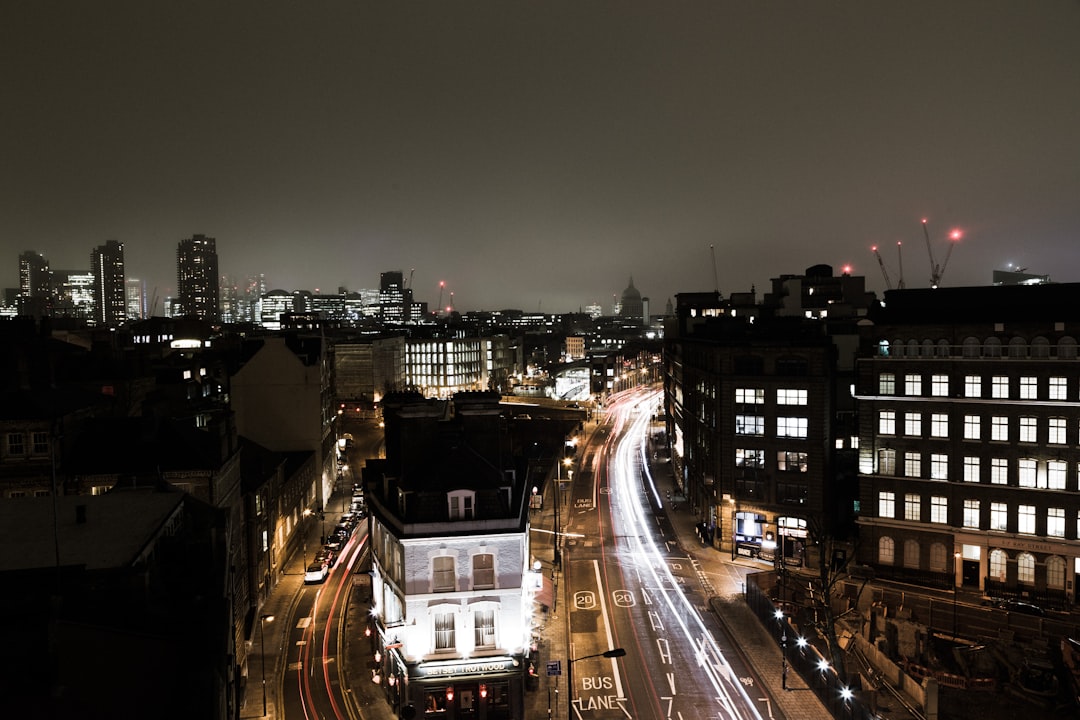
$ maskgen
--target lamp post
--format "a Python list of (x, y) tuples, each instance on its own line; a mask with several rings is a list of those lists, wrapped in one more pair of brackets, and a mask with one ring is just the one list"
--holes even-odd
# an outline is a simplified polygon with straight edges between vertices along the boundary
[(956, 551), (954, 554), (954, 580), (952, 606), (953, 604), (952, 633), (952, 637), (955, 642), (957, 635), (957, 603), (956, 566), (960, 563), (961, 553)]
[(553, 536), (554, 564), (561, 569), (561, 552), (560, 548), (561, 516), (560, 507), (561, 503), (562, 481), (561, 472), (564, 465), (567, 467), (568, 473), (572, 472), (569, 468), (573, 461), (571, 457), (563, 457), (559, 463), (557, 469), (557, 482), (555, 496), (555, 524)]
[(780, 624), (782, 633), (780, 643), (782, 654), (782, 690), (787, 690), (788, 663), (787, 650), (787, 633), (786, 635), (787, 626), (782, 609), (775, 610), (775, 617)]
[(302, 515), (302, 520), (300, 524), (300, 531), (302, 542), (302, 560), (303, 564), (301, 572), (306, 572), (307, 567), (306, 558), (306, 524), (303, 520), (310, 516), (312, 511), (309, 509), (304, 509)]
[(266, 651), (264, 639), (264, 626), (266, 622), (272, 622), (275, 616), (271, 614), (264, 614), (260, 616), (260, 635), (261, 657), (260, 665), (261, 675), (263, 716), (267, 716), (267, 702), (265, 669)]
[(612, 658), (622, 657), (626, 655), (626, 650), (620, 647), (603, 652), (576, 658), (569, 659), (567, 665), (568, 687), (568, 720), (573, 720), (573, 699), (574, 695), (573, 672), (573, 664), (579, 661), (597, 657)]

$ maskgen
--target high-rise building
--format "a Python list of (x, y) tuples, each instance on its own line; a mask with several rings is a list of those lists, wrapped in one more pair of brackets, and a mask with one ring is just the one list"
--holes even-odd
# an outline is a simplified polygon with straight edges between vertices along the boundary
[(36, 252), (28, 250), (19, 255), (20, 295), (25, 298), (34, 297), (47, 297), (51, 295), (51, 274), (48, 260), (42, 255)]
[(178, 307), (176, 311), (183, 315), (192, 315), (209, 322), (216, 322), (220, 321), (218, 257), (216, 251), (216, 240), (196, 233), (192, 238), (180, 241), (177, 252)]
[(147, 317), (145, 286), (145, 282), (135, 278), (131, 278), (126, 281), (126, 307), (128, 319), (142, 319)]
[(411, 303), (411, 290), (407, 289), (405, 285), (402, 271), (389, 271), (380, 273), (379, 304), (381, 321), (388, 323), (403, 323), (409, 320), (408, 313)]
[(124, 270), (124, 245), (117, 241), (111, 240), (94, 249), (91, 255), (91, 271), (94, 277), (94, 321), (101, 325), (119, 325), (126, 321), (125, 281)]

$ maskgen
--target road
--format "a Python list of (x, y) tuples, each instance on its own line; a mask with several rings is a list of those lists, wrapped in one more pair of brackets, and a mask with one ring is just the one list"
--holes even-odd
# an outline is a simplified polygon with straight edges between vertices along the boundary
[(705, 611), (705, 591), (691, 559), (674, 545), (660, 496), (649, 478), (645, 452), (649, 419), (661, 394), (656, 390), (634, 390), (614, 396), (605, 410), (606, 419), (597, 432), (566, 499), (568, 526), (565, 530), (564, 568), (569, 606), (569, 673), (572, 717), (578, 720), (605, 720), (609, 718), (696, 720), (723, 718), (755, 719), (773, 715), (747, 694), (746, 686), (755, 683), (749, 669), (730, 662), (723, 649), (728, 641)]

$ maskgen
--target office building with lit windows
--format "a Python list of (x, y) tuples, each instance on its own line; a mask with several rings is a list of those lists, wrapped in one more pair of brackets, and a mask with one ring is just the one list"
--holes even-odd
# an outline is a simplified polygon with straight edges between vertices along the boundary
[(115, 240), (111, 240), (94, 249), (91, 255), (91, 269), (94, 279), (93, 292), (94, 302), (93, 319), (98, 325), (115, 326), (124, 323), (127, 318), (127, 304), (123, 244)]
[(196, 234), (191, 238), (180, 241), (177, 252), (177, 269), (178, 307), (173, 310), (174, 315), (190, 315), (212, 323), (220, 322), (219, 297), (220, 282), (218, 256), (216, 252), (216, 240), (200, 234)]
[(474, 337), (426, 338), (407, 338), (405, 346), (405, 381), (407, 386), (417, 388), (424, 396), (447, 399), (457, 392), (487, 390), (489, 377), (487, 344), (480, 338)]
[(859, 412), (860, 562), (874, 567), (878, 575), (929, 585), (979, 590), (989, 596), (1022, 598), (1055, 608), (1076, 604), (1076, 583), (1080, 578), (1080, 363), (1078, 356), (1080, 283), (887, 291), (882, 308), (863, 327), (864, 341), (857, 365), (856, 392)]

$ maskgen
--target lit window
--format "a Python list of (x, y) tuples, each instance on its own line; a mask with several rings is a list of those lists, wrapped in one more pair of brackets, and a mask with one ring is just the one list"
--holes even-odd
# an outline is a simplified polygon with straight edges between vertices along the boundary
[(1066, 418), (1060, 417), (1052, 417), (1048, 419), (1048, 444), (1066, 444)]
[(1029, 553), (1023, 552), (1017, 556), (1017, 579), (1019, 583), (1024, 584), (1033, 585), (1035, 573), (1035, 559), (1033, 555)]
[(1008, 441), (1008, 417), (1004, 416), (993, 416), (991, 419), (991, 440), (998, 441)]
[(808, 391), (805, 389), (777, 389), (777, 405), (795, 405), (806, 406), (808, 400), (807, 395)]
[(878, 474), (887, 475), (896, 475), (896, 450), (888, 448), (883, 448), (878, 450)]
[(891, 435), (895, 434), (895, 412), (890, 410), (879, 411), (879, 425), (878, 430), (879, 434)]
[(764, 389), (754, 388), (735, 388), (735, 402), (745, 404), (764, 404)]
[(776, 433), (777, 437), (785, 437), (806, 438), (808, 429), (808, 418), (798, 417), (778, 417)]
[(1053, 400), (1067, 400), (1067, 378), (1063, 377), (1050, 377), (1048, 381), (1048, 399)]
[(1021, 416), (1019, 419), (1019, 441), (1033, 443), (1037, 441), (1037, 418), (1033, 416)]
[(895, 493), (887, 491), (880, 491), (878, 502), (878, 516), (884, 518), (891, 518), (895, 517)]
[(1037, 486), (1037, 461), (1030, 458), (1022, 458), (1017, 460), (1018, 484), (1021, 487), (1033, 488)]
[(910, 539), (905, 541), (904, 546), (904, 566), (910, 568), (918, 568), (920, 563), (920, 548), (919, 544), (916, 540)]
[(964, 456), (964, 481), (977, 483), (980, 482), (980, 458), (976, 456)]
[(455, 649), (455, 625), (456, 617), (454, 612), (443, 612), (434, 614), (434, 633), (435, 635), (434, 646), (435, 651), (446, 651)]
[(909, 396), (918, 396), (922, 394), (922, 379), (921, 375), (915, 374), (907, 374), (905, 377), (905, 394)]
[(1022, 376), (1019, 380), (1019, 391), (1020, 399), (1025, 399), (1032, 400), (1037, 399), (1037, 378), (1032, 376)]
[(479, 609), (474, 611), (474, 639), (475, 647), (488, 649), (496, 647), (495, 626), (495, 612), (493, 608)]
[(807, 453), (794, 451), (777, 451), (777, 469), (781, 471), (788, 471), (807, 472)]
[(922, 417), (920, 413), (913, 413), (909, 412), (905, 414), (905, 435), (911, 437), (922, 437)]
[(931, 376), (931, 395), (937, 397), (947, 397), (949, 393), (949, 380), (947, 375), (936, 374)]
[(1065, 512), (1064, 508), (1047, 508), (1047, 524), (1046, 535), (1053, 537), (1064, 537), (1065, 533)]
[(998, 531), (1007, 531), (1008, 512), (1007, 503), (991, 503), (990, 516), (990, 529)]
[(948, 480), (948, 454), (931, 454), (931, 478), (935, 480)]
[(895, 374), (891, 373), (881, 373), (879, 376), (879, 394), (884, 395), (895, 395)]
[(981, 439), (981, 418), (977, 415), (964, 415), (964, 440), (977, 440)]
[(945, 524), (948, 522), (948, 499), (943, 496), (931, 496), (931, 511), (930, 522), (934, 523)]
[(905, 455), (905, 476), (918, 478), (921, 477), (921, 454), (916, 452), (907, 452)]
[(978, 528), (980, 521), (980, 504), (979, 500), (971, 499), (964, 500), (963, 521), (963, 527), (968, 528)]
[(1046, 559), (1046, 567), (1047, 585), (1050, 589), (1059, 590), (1063, 590), (1065, 585), (1065, 573), (1066, 565), (1064, 559), (1058, 556), (1052, 556)]
[(990, 579), (1000, 582), (1004, 582), (1006, 577), (1007, 557), (1006, 553), (999, 549), (994, 549), (989, 556), (989, 565)]
[(738, 448), (736, 451), (736, 465), (740, 467), (764, 468), (764, 450), (758, 449), (750, 449)]
[(1017, 509), (1017, 532), (1021, 534), (1035, 534), (1036, 522), (1036, 511), (1034, 505), (1019, 505)]
[(1008, 376), (993, 376), (991, 380), (991, 397), (997, 399), (1007, 399), (1009, 396), (1009, 391)]
[(977, 398), (981, 397), (982, 391), (982, 383), (981, 376), (975, 375), (967, 375), (965, 378), (965, 397), (972, 398)]
[(745, 435), (760, 436), (764, 434), (764, 417), (753, 415), (736, 415), (735, 421), (736, 423), (735, 431), (737, 435)]
[(1066, 489), (1066, 478), (1067, 462), (1059, 460), (1047, 460), (1047, 487), (1050, 489), (1062, 490)]
[(878, 558), (879, 564), (883, 564), (890, 565), (894, 563), (895, 559), (895, 545), (892, 537), (884, 536), (879, 539), (879, 549)]
[(917, 494), (905, 494), (905, 520), (919, 522), (921, 514), (921, 496)]
[(1005, 458), (991, 458), (991, 484), (1008, 484), (1008, 460)]
[(931, 437), (944, 438), (948, 438), (948, 415), (944, 413), (933, 413), (931, 416)]

